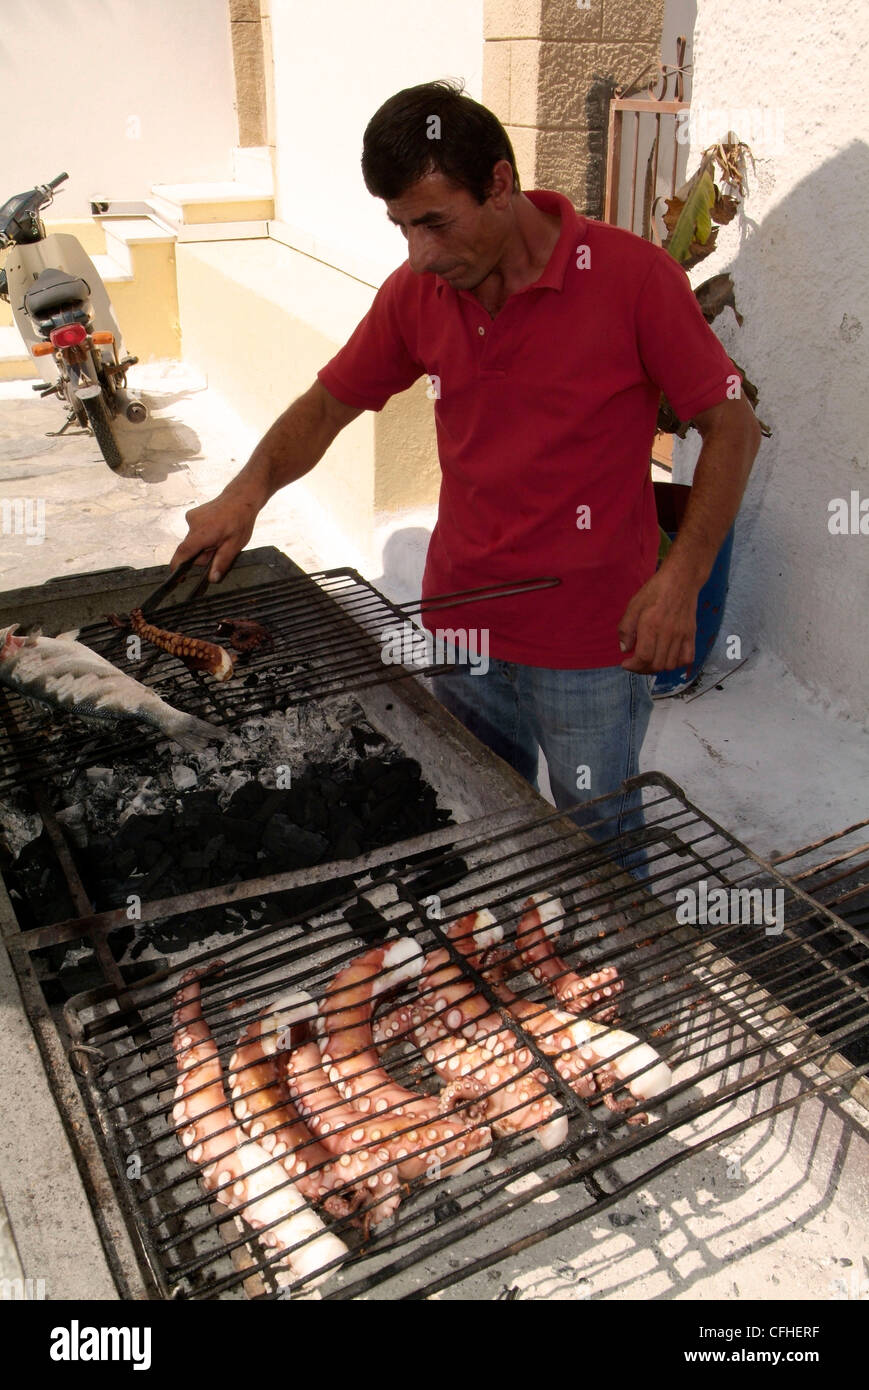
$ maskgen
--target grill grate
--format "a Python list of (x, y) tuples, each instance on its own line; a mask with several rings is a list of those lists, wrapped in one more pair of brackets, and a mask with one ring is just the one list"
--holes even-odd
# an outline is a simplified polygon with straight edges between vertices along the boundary
[[(204, 1191), (173, 1130), (172, 999), (184, 968), (224, 960), (223, 969), (203, 981), (203, 1009), (226, 1074), (239, 1032), (278, 992), (301, 988), (320, 1001), (336, 971), (373, 946), (357, 929), (359, 905), (374, 905), (392, 940), (413, 940), (426, 954), (439, 946), (516, 1033), (569, 1120), (565, 1141), (546, 1153), (527, 1135), (498, 1138), (490, 1158), (463, 1174), (411, 1186), (394, 1218), (366, 1236), (340, 1219), (330, 1223), (350, 1248), (319, 1291), (326, 1298), (426, 1298), (459, 1283), (479, 1291), (486, 1273), (559, 1233), (606, 1210), (675, 1163), (817, 1093), (842, 1089), (866, 1101), (865, 1052), (850, 1065), (842, 1056), (869, 1039), (869, 950), (865, 936), (741, 845), (658, 773), (635, 779), (647, 806), (645, 831), (590, 845), (557, 813), (519, 822), (510, 816), (438, 832), (427, 850), (398, 846), (378, 864), (357, 867), (354, 885), (313, 918), (281, 921), (182, 961), (119, 996), (110, 986), (72, 1000), (65, 1011), (74, 1052), (114, 1167), (119, 1190), (162, 1297), (207, 1298), (298, 1294), (302, 1288), (241, 1221)], [(515, 965), (524, 904), (532, 893), (556, 904), (564, 963), (582, 974), (615, 966), (622, 980), (619, 1027), (652, 1044), (673, 1070), (664, 1105), (637, 1102), (610, 1076), (585, 1100), (573, 1093), (532, 1031), (508, 1014), (486, 971), (474, 971), (444, 932), (446, 924), (485, 905), (504, 930), (507, 962)], [(389, 1055), (395, 1080), (425, 1091), (439, 1085), (424, 1049), (412, 1043)], [(733, 1104), (788, 1074), (796, 1088), (789, 1098), (744, 1116)], [(775, 905), (765, 921), (715, 921), (714, 903), (765, 904)], [(610, 856), (643, 848), (650, 876), (643, 884), (620, 871)], [(551, 997), (531, 976), (518, 972), (509, 982), (521, 1000), (547, 1008)], [(614, 797), (596, 801), (602, 835), (617, 822)], [(650, 1123), (633, 1123), (645, 1107)], [(347, 883), (348, 865), (334, 869)], [(417, 985), (394, 996), (412, 998)], [(555, 1193), (555, 1216), (545, 1203)]]
[[(353, 691), (416, 674), (433, 674), (449, 668), (418, 647), (409, 666), (384, 661), (384, 639), (408, 622), (417, 604), (394, 605), (354, 570), (343, 568), (310, 574), (281, 572), (262, 584), (231, 591), (216, 590), (193, 601), (159, 608), (149, 619), (159, 626), (215, 642), (218, 622), (229, 619), (255, 619), (269, 629), (275, 646), (252, 653), (226, 687), (187, 670), (178, 660), (144, 644), (142, 663), (125, 662), (126, 635), (105, 620), (82, 627), (78, 639), (150, 687), (172, 705), (220, 725), (331, 695)], [(7, 737), (0, 739), (0, 795), (23, 782), (43, 781), (47, 774), (67, 786), (84, 766), (134, 752), (154, 743), (164, 736), (129, 725), (100, 725), (68, 715), (55, 721), (7, 687), (0, 687), (0, 718)], [(504, 594), (550, 586), (555, 581), (543, 579), (497, 591)], [(471, 604), (492, 590), (467, 593), (449, 601)], [(426, 605), (436, 611), (439, 601), (435, 597)]]

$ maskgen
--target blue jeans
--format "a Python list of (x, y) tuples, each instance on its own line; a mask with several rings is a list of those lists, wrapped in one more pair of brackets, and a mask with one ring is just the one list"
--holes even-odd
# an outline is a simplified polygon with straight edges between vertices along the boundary
[[(639, 755), (653, 705), (650, 688), (652, 678), (616, 667), (581, 670), (553, 670), (490, 659), (487, 672), (476, 674), (463, 667), (431, 679), (436, 697), (477, 737), (536, 788), (540, 749), (546, 758), (553, 797), (558, 809), (618, 791), (623, 781), (639, 772)], [(644, 828), (640, 794), (624, 792), (587, 813), (580, 806), (571, 817), (598, 842)], [(643, 851), (619, 853), (617, 861), (641, 878), (647, 874)]]

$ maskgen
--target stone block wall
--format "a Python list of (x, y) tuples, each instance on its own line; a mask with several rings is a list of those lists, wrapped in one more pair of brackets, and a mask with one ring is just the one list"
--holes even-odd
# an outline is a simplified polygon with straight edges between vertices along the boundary
[(664, 0), (486, 0), (484, 12), (484, 67), (483, 100), (502, 120), (514, 145), (522, 183), (526, 187), (553, 187), (570, 197), (580, 211), (595, 217), (602, 216), (608, 104), (615, 88), (657, 73), (663, 23)]

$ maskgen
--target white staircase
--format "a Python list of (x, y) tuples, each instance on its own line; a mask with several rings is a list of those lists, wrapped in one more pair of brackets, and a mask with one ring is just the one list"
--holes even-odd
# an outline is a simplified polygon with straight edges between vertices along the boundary
[(267, 147), (234, 150), (232, 180), (182, 184), (162, 184), (152, 186), (148, 205), (157, 218), (174, 231), (178, 242), (241, 239), (268, 237), (268, 221), (274, 218), (274, 204), (271, 156)]

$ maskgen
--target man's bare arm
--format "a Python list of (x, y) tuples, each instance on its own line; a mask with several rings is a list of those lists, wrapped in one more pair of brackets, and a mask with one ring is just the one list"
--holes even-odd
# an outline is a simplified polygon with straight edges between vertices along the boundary
[(172, 570), (190, 556), (203, 552), (202, 564), (211, 555), (209, 578), (213, 583), (221, 579), (251, 536), (258, 513), (275, 492), (305, 475), (317, 464), (340, 431), (362, 412), (337, 400), (317, 381), (278, 418), (254, 450), (248, 462), (216, 498), (187, 512), (188, 534), (178, 547), (169, 565)]
[(633, 596), (618, 627), (621, 649), (632, 654), (621, 664), (627, 670), (649, 673), (688, 665), (694, 658), (697, 595), (709, 576), (720, 547), (735, 519), (761, 438), (760, 427), (748, 401), (743, 396), (722, 403), (698, 415), (693, 422), (704, 439), (683, 521), (670, 551), (655, 575)]

